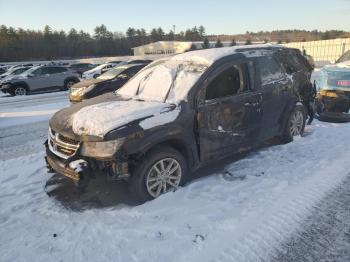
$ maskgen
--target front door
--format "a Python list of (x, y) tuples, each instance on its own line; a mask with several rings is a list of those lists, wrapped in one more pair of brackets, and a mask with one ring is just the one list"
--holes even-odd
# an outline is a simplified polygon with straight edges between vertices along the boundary
[(27, 80), (30, 86), (31, 91), (40, 91), (46, 89), (49, 82), (50, 76), (47, 67), (41, 67), (36, 70), (32, 72), (31, 76)]
[(261, 94), (251, 88), (248, 66), (248, 63), (242, 63), (232, 64), (225, 65), (212, 73), (212, 77), (209, 76), (208, 80), (205, 85), (205, 97), (197, 109), (197, 115), (200, 153), (202, 161), (218, 159), (222, 158), (237, 152), (243, 147), (254, 143), (259, 136), (262, 115), (261, 106)]

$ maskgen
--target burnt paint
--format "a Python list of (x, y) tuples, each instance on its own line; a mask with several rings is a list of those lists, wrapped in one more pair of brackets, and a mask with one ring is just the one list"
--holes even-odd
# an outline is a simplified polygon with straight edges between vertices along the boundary
[[(272, 86), (270, 90), (261, 88), (258, 74), (250, 73), (252, 91), (217, 101), (204, 102), (202, 98), (208, 77), (214, 74), (217, 68), (233, 61), (247, 61), (243, 54), (235, 54), (223, 58), (214, 63), (200, 78), (190, 91), (187, 100), (180, 103), (180, 112), (177, 118), (172, 122), (145, 130), (140, 126), (141, 119), (137, 119), (122, 128), (111, 130), (102, 140), (113, 140), (127, 137), (121, 149), (125, 155), (130, 157), (146, 153), (150, 149), (162, 143), (170, 143), (183, 149), (190, 164), (189, 168), (194, 169), (200, 166), (234, 153), (238, 152), (240, 148), (251, 148), (266, 138), (280, 135), (292, 109), (298, 99), (297, 91), (289, 92), (284, 99), (286, 106), (282, 103), (274, 104), (281, 95), (280, 91), (271, 90), (276, 86)], [(113, 92), (105, 95), (90, 99), (66, 109), (59, 111), (50, 121), (51, 128), (67, 136), (81, 141), (81, 137), (75, 135), (70, 127), (69, 117), (83, 107), (108, 101), (126, 100), (117, 96)], [(269, 130), (267, 134), (261, 136), (261, 128)], [(275, 116), (271, 115), (275, 110), (279, 114)], [(263, 102), (273, 95), (269, 102)], [(276, 121), (279, 115), (283, 121)], [(267, 121), (273, 117), (273, 121)], [(267, 125), (265, 121), (271, 124)]]

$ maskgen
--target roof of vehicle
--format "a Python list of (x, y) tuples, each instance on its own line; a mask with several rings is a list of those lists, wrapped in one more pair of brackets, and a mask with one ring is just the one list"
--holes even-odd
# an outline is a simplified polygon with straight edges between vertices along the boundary
[(261, 50), (268, 50), (286, 48), (280, 45), (264, 44), (258, 44), (260, 45), (238, 46), (230, 47), (214, 48), (188, 52), (171, 57), (170, 60), (181, 61), (191, 61), (205, 64), (210, 65), (221, 58), (238, 53), (246, 51)]

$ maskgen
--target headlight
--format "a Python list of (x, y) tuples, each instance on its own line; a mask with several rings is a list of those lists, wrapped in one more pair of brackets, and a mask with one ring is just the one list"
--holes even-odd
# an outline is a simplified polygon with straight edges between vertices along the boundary
[(96, 85), (94, 84), (91, 85), (86, 87), (76, 88), (71, 88), (71, 94), (74, 96), (81, 96), (93, 89)]
[(114, 154), (120, 149), (124, 142), (124, 140), (122, 139), (117, 139), (119, 140), (115, 140), (103, 142), (83, 142), (81, 150), (81, 153), (83, 156), (101, 158), (108, 158), (113, 157)]
[(335, 92), (325, 90), (321, 90), (320, 93), (321, 96), (331, 97), (333, 98), (337, 98), (338, 96), (339, 95)]

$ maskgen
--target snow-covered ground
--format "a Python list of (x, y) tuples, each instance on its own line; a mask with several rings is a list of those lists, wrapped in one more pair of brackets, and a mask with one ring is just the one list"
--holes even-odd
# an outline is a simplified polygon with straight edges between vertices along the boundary
[(35, 94), (27, 96), (14, 97), (7, 95), (1, 94), (0, 99), (0, 127), (7, 127), (15, 125), (28, 123), (32, 123), (49, 119), (54, 113), (60, 109), (69, 105), (68, 92), (52, 92), (54, 93)]
[(326, 196), (350, 177), (350, 144), (349, 140), (350, 124), (334, 124), (315, 121), (312, 126), (307, 127), (305, 135), (288, 144), (282, 145), (270, 145), (230, 160), (221, 162), (197, 172), (186, 186), (140, 206), (135, 206), (123, 183), (107, 184), (99, 180), (83, 193), (77, 191), (65, 180), (47, 173), (45, 168), (43, 143), (47, 135), (47, 121), (53, 111), (68, 104), (67, 93), (59, 92), (23, 97), (0, 97), (0, 261), (257, 261), (262, 260), (267, 261), (283, 248), (283, 242), (300, 230), (303, 221)]

